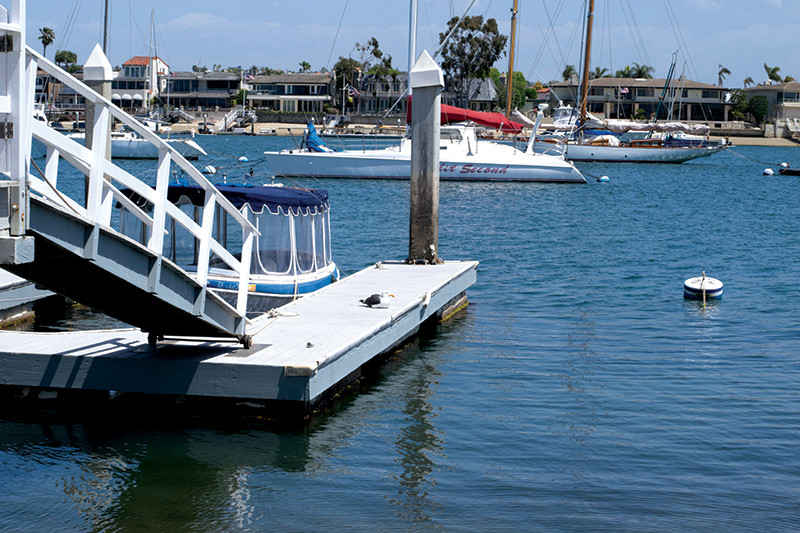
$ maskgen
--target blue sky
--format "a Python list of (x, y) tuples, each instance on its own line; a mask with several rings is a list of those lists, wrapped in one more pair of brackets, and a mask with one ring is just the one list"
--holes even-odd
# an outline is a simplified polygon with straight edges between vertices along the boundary
[[(284, 0), (250, 1), (174, 0), (167, 2), (152, 0), (111, 0), (110, 35), (110, 62), (117, 66), (134, 55), (148, 55), (151, 11), (155, 12), (157, 53), (175, 70), (190, 70), (192, 65), (257, 66), (297, 70), (301, 61), (310, 62), (312, 69), (331, 68), (339, 57), (353, 55), (354, 44), (376, 36), (384, 52), (393, 55), (394, 66), (402, 70), (407, 67), (409, 4), (406, 0)], [(716, 83), (720, 64), (732, 71), (724, 85), (738, 88), (748, 75), (757, 82), (765, 80), (763, 63), (781, 67), (781, 74), (800, 79), (800, 2), (796, 0), (596, 0), (592, 66), (608, 68), (613, 72), (633, 62), (655, 66), (655, 77), (665, 77), (674, 51), (679, 50), (676, 71), (701, 82)], [(565, 64), (580, 65), (580, 45), (584, 0), (519, 0), (518, 39), (515, 66), (529, 81), (558, 79)], [(28, 42), (41, 51), (38, 28), (48, 26), (56, 31), (56, 42), (47, 52), (51, 60), (57, 48), (74, 51), (83, 63), (96, 43), (102, 41), (103, 0), (29, 0), (28, 5)], [(419, 0), (418, 49), (435, 50), (437, 37), (453, 14), (461, 15), (470, 0)], [(512, 0), (477, 0), (469, 14), (496, 18), (503, 34), (509, 34)], [(508, 61), (504, 57), (496, 66), (504, 71)]]

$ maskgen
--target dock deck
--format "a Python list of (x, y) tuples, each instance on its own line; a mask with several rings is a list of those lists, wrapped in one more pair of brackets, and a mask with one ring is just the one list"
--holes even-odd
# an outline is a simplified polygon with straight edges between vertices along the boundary
[[(422, 323), (452, 306), (476, 280), (477, 262), (467, 261), (421, 266), (396, 262), (378, 263), (313, 294), (279, 308), (274, 316), (265, 315), (252, 321), (247, 330), (253, 337), (253, 345), (249, 350), (231, 342), (166, 339), (153, 347), (147, 343), (147, 334), (135, 329), (43, 333), (0, 331), (0, 385), (34, 387), (48, 390), (75, 389), (263, 400), (282, 400), (314, 405), (329, 391), (355, 374), (365, 363), (396, 346), (416, 332)], [(386, 289), (396, 295), (387, 309), (368, 308), (358, 301)]]

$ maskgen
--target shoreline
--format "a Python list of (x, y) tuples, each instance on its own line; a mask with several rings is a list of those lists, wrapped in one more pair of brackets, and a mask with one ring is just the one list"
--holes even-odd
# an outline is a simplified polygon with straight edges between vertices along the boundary
[[(732, 146), (761, 146), (784, 147), (800, 147), (800, 143), (787, 138), (744, 137), (731, 136), (727, 136)], [(302, 136), (306, 124), (278, 123), (256, 123), (253, 129), (256, 135), (274, 135), (281, 136), (298, 135)], [(197, 133), (198, 128), (197, 124), (193, 123), (180, 123), (172, 126), (172, 133), (181, 133), (193, 130)], [(727, 137), (711, 135), (708, 140), (714, 142)], [(270, 134), (258, 133), (263, 130), (267, 130), (276, 132)], [(224, 135), (237, 135), (230, 133), (224, 133)], [(246, 135), (250, 135), (248, 126)]]

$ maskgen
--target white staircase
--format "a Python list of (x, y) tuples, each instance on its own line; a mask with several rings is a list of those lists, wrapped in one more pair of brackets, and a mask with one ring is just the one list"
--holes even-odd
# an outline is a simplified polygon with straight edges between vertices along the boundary
[[(25, 0), (10, 0), (10, 11), (0, 5), (0, 264), (12, 272), (148, 332), (151, 344), (163, 336), (231, 337), (249, 346), (245, 315), (252, 241), (257, 230), (206, 178), (167, 143), (116, 106), (25, 45)], [(94, 145), (88, 149), (33, 118), (34, 89), (37, 66), (85, 98), (87, 105), (95, 105), (93, 128)], [(158, 147), (159, 153), (152, 186), (106, 159), (108, 131), (112, 116)], [(176, 170), (205, 190), (205, 204), (199, 225), (166, 199), (171, 171)], [(198, 272), (189, 274), (163, 256), (165, 237), (173, 226), (181, 226), (197, 241)], [(206, 288), (210, 258), (217, 257), (238, 273), (240, 287), (235, 309)], [(241, 250), (228, 251), (212, 236), (220, 213), (242, 229)], [(120, 208), (132, 213), (147, 228), (138, 242), (121, 233)], [(150, 215), (131, 202), (121, 189), (129, 189), (155, 207)], [(31, 142), (42, 143), (47, 153), (45, 160), (31, 159)]]

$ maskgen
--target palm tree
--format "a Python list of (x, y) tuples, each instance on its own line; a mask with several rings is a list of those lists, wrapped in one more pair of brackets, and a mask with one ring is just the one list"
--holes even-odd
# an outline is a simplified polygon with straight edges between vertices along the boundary
[(65, 68), (69, 65), (74, 65), (77, 61), (77, 55), (73, 52), (66, 50), (58, 50), (55, 55), (55, 63), (58, 65), (63, 65)]
[(300, 68), (300, 72), (303, 73), (307, 72), (311, 70), (311, 66), (307, 61), (303, 61), (299, 63)]
[(755, 83), (752, 77), (747, 77), (744, 81), (743, 83), (744, 87), (747, 87), (751, 85), (754, 85)]
[(722, 87), (723, 80), (724, 80), (726, 76), (731, 74), (731, 71), (725, 67), (721, 66), (723, 65), (717, 65), (719, 66), (718, 77), (718, 86)]
[(40, 28), (40, 36), (37, 38), (41, 41), (43, 48), (43, 55), (46, 56), (46, 51), (47, 47), (53, 43), (55, 39), (55, 35), (54, 30), (48, 27)]
[(630, 65), (626, 65), (623, 69), (616, 71), (615, 76), (617, 78), (633, 78), (637, 77), (634, 69)]
[(562, 79), (565, 81), (569, 81), (572, 77), (577, 75), (577, 71), (574, 65), (566, 65), (566, 66), (562, 73)]
[(769, 80), (778, 82), (782, 82), (782, 78), (779, 74), (780, 70), (780, 67), (770, 67), (764, 62), (764, 68), (766, 73)]
[(652, 73), (655, 71), (654, 67), (642, 64), (640, 65), (634, 61), (633, 66), (633, 70), (636, 78), (653, 78)]
[(784, 77), (783, 82), (786, 83), (792, 82), (796, 81), (792, 76), (788, 75)]
[(607, 68), (602, 68), (598, 66), (593, 71), (589, 73), (589, 78), (592, 79), (597, 79), (607, 77), (609, 76), (609, 72)]

